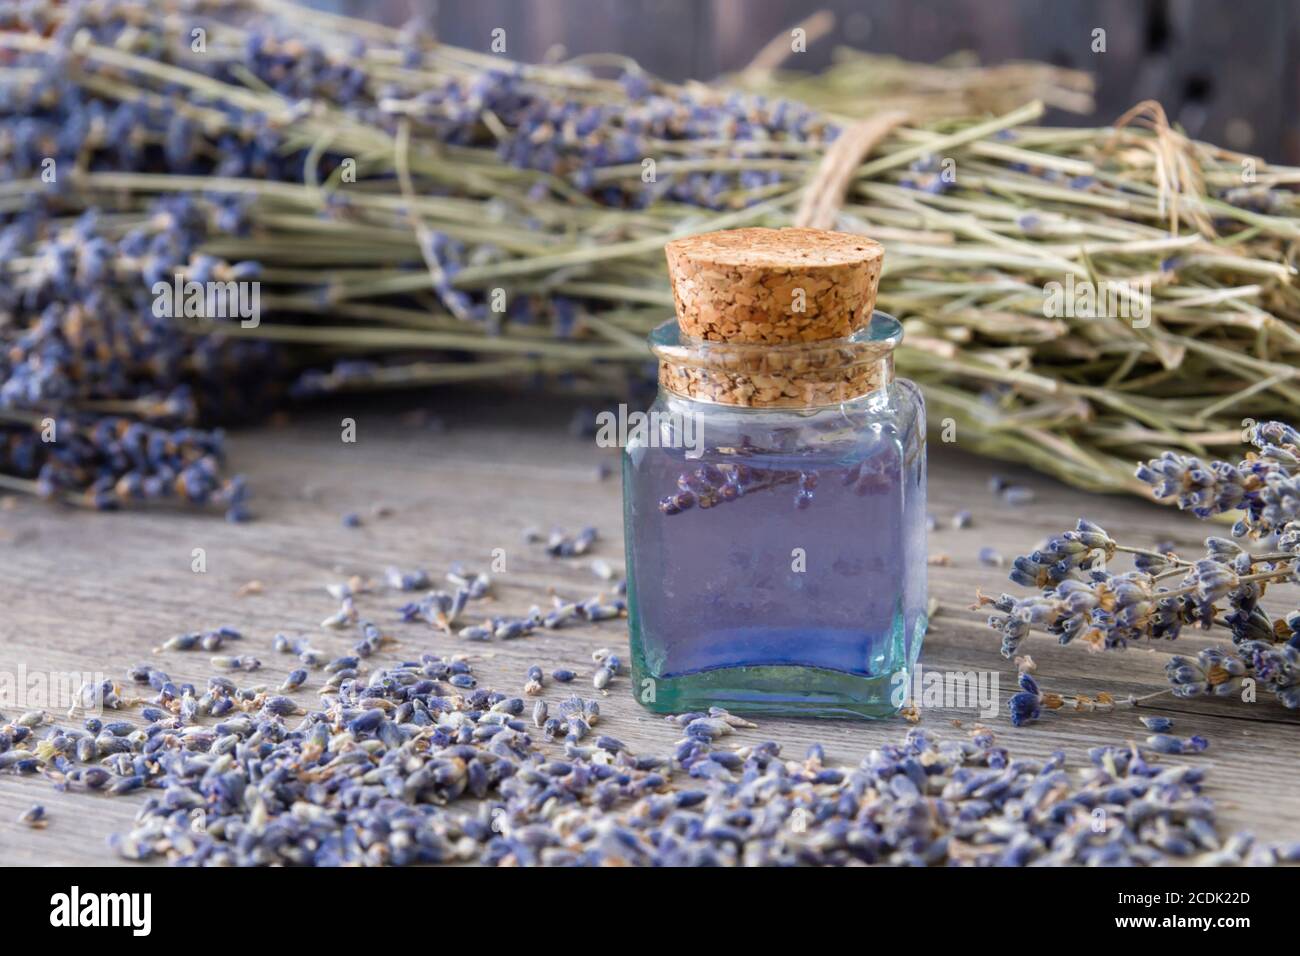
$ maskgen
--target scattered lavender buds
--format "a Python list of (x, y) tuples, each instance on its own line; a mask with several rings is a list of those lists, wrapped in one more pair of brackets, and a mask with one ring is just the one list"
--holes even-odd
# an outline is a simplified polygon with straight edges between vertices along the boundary
[(321, 627), (329, 629), (344, 629), (356, 623), (359, 618), (353, 598), (349, 595), (342, 598), (339, 609), (321, 622)]
[(218, 650), (228, 642), (242, 640), (242, 634), (235, 628), (227, 626), (203, 632), (192, 632), (174, 636), (168, 639), (155, 649), (155, 653), (166, 651), (177, 651), (201, 650), (211, 652)]
[(561, 530), (554, 530), (545, 542), (545, 552), (552, 557), (571, 557), (584, 555), (589, 551), (596, 541), (598, 536), (596, 528), (588, 526), (572, 536)]
[(248, 655), (236, 656), (227, 656), (219, 655), (211, 658), (210, 663), (215, 667), (228, 670), (255, 671), (261, 667), (261, 661), (254, 657)]
[[(0, 772), (44, 776), (60, 789), (139, 801), (134, 824), (109, 842), (124, 859), (188, 865), (403, 865), (475, 861), (489, 865), (783, 866), (794, 865), (1159, 865), (1171, 863), (1268, 864), (1300, 860), (1300, 844), (1256, 845), (1248, 836), (1222, 834), (1199, 767), (1163, 763), (1167, 755), (1200, 753), (1204, 738), (1178, 738), (1153, 725), (1145, 747), (1097, 747), (1081, 772), (1067, 769), (1063, 752), (1042, 760), (1013, 757), (984, 730), (965, 740), (941, 741), (918, 728), (850, 764), (829, 763), (824, 745), (813, 744), (803, 759), (784, 760), (778, 743), (758, 740), (755, 724), (720, 707), (668, 719), (681, 737), (658, 754), (632, 747), (601, 713), (600, 701), (575, 695), (548, 703), (542, 666), (529, 666), (523, 696), (479, 686), (470, 661), (430, 653), (397, 661), (384, 660), (385, 647), (330, 657), (280, 633), (272, 646), (303, 663), (284, 680), (280, 693), (237, 683), (249, 668), (241, 664), (196, 686), (145, 663), (129, 670), (130, 682), (154, 693), (148, 702), (125, 698), (111, 681), (103, 688), (146, 722), (89, 715), (81, 727), (61, 727), (43, 710), (0, 723)], [(1288, 688), (1297, 663), (1292, 645), (1241, 643), (1234, 658), (1199, 660), (1179, 677), (1188, 688), (1199, 673), (1208, 689), (1231, 681), (1239, 667)], [(1039, 564), (1082, 566), (1114, 542), (1091, 524)], [(1070, 703), (1023, 674), (1012, 707), (1025, 721)], [(330, 680), (313, 705), (285, 695), (300, 688), (308, 667), (319, 667)], [(625, 665), (613, 647), (593, 651), (597, 674), (620, 675)], [(1207, 568), (1187, 593), (1202, 601), (1224, 586)], [(577, 674), (556, 667), (551, 679), (567, 685)], [(595, 621), (599, 602), (574, 614)], [(1211, 552), (1238, 561), (1232, 550), (1216, 544)], [(204, 813), (203, 828), (190, 826), (195, 809)]]
[[(1202, 770), (1158, 763), (1159, 756), (1129, 748), (1094, 748), (1090, 767), (1072, 776), (1059, 752), (1045, 761), (1014, 759), (985, 732), (968, 741), (938, 741), (914, 728), (901, 743), (874, 750), (855, 767), (827, 766), (824, 749), (815, 745), (804, 762), (783, 762), (775, 742), (714, 749), (732, 726), (722, 717), (696, 717), (677, 758), (638, 755), (612, 734), (595, 735), (589, 747), (572, 731), (561, 756), (542, 751), (491, 692), (479, 690), (458, 701), (422, 689), (446, 672), (447, 661), (429, 657), (385, 671), (385, 680), (354, 689), (356, 699), (332, 701), (291, 728), (271, 714), (216, 725), (210, 750), (158, 748), (125, 775), (74, 767), (66, 771), (71, 787), (122, 793), (165, 786), (168, 800), (147, 800), (134, 830), (114, 836), (113, 847), (127, 859), (165, 858), (180, 865), (400, 864), (476, 861), (492, 865), (761, 865), (874, 863), (899, 865), (1158, 864), (1170, 862), (1273, 863), (1295, 858), (1295, 846), (1257, 846), (1246, 836), (1221, 836), (1211, 801), (1201, 795)], [(570, 729), (586, 725), (584, 702), (571, 698), (565, 706)], [(190, 809), (205, 807), (206, 827), (198, 832), (187, 825)], [(538, 700), (532, 723), (552, 724)], [(259, 752), (244, 745), (255, 734), (268, 742)], [(1107, 811), (1107, 827), (1092, 826), (1097, 808)], [(387, 700), (394, 711), (368, 705)]]
[(1014, 506), (1022, 506), (1032, 503), (1035, 499), (1035, 494), (1031, 489), (1021, 486), (1010, 486), (1003, 489), (1000, 493), (1001, 500), (1007, 504)]
[[(470, 641), (512, 640), (529, 636), (540, 627), (550, 630), (560, 628), (570, 623), (595, 623), (624, 617), (627, 612), (626, 600), (620, 597), (608, 598), (601, 594), (581, 602), (566, 601), (558, 596), (553, 596), (553, 607), (548, 613), (537, 607), (532, 608), (526, 617), (491, 617), (479, 624), (466, 626), (456, 631), (459, 637)], [(419, 610), (426, 606), (427, 601), (416, 605), (404, 605), (399, 611), (405, 620), (412, 620), (424, 613)], [(439, 612), (434, 610), (434, 620), (440, 621)], [(622, 581), (617, 590), (622, 591)]]
[(416, 570), (407, 572), (395, 567), (389, 567), (385, 573), (385, 579), (388, 586), (394, 590), (413, 591), (424, 589), (431, 587), (432, 581), (427, 572), (423, 570)]
[(308, 672), (304, 669), (296, 669), (289, 673), (279, 687), (280, 692), (289, 692), (301, 688), (308, 678)]
[(544, 675), (540, 666), (536, 665), (532, 665), (528, 669), (524, 686), (524, 694), (531, 696), (539, 696), (543, 691), (544, 679)]
[(1146, 745), (1156, 752), (1166, 754), (1182, 754), (1199, 753), (1208, 748), (1208, 741), (1205, 737), (1195, 736), (1183, 739), (1168, 734), (1158, 733), (1146, 737)]

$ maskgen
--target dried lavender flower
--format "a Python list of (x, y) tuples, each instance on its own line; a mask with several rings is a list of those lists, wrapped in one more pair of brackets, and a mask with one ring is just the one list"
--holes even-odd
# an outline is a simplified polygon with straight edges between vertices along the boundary
[[(1120, 544), (1096, 524), (1081, 518), (1075, 529), (1052, 538), (1032, 554), (1015, 558), (1010, 575), (1012, 582), (1038, 589), (1038, 594), (1028, 597), (978, 595), (977, 607), (990, 608), (989, 625), (1000, 633), (1003, 656), (1011, 657), (1034, 629), (1053, 635), (1063, 644), (1079, 640), (1099, 649), (1123, 649), (1132, 643), (1175, 639), (1187, 628), (1224, 628), (1235, 647), (1202, 649), (1195, 657), (1173, 656), (1165, 667), (1170, 690), (1177, 696), (1245, 697), (1250, 683), (1274, 694), (1283, 707), (1300, 708), (1300, 610), (1273, 619), (1259, 604), (1266, 587), (1297, 583), (1300, 560), (1300, 433), (1285, 423), (1267, 422), (1250, 427), (1247, 436), (1258, 450), (1235, 464), (1170, 453), (1139, 466), (1137, 477), (1151, 486), (1157, 499), (1172, 501), (1203, 519), (1239, 509), (1244, 513), (1232, 528), (1235, 540), (1209, 535), (1201, 558), (1185, 559), (1163, 544), (1154, 550)], [(1037, 719), (1049, 701), (1026, 674), (1021, 676), (1022, 690), (1010, 701), (1012, 723), (1022, 724)], [(1108, 569), (1109, 562), (1122, 552), (1133, 555), (1136, 571), (1118, 573)], [(1242, 539), (1268, 539), (1273, 551), (1251, 551), (1238, 542)], [(1050, 699), (1058, 708), (1074, 698), (1057, 694)]]

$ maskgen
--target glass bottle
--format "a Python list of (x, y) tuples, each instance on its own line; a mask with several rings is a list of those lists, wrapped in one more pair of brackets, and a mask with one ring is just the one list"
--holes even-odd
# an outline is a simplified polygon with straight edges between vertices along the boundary
[(721, 706), (736, 712), (879, 717), (893, 715), (910, 696), (908, 684), (926, 627), (926, 487), (924, 406), (917, 387), (893, 376), (893, 351), (903, 336), (898, 321), (873, 309), (882, 250), (864, 237), (801, 229), (744, 229), (677, 240), (668, 250), (678, 316), (649, 337), (659, 364), (660, 391), (643, 428), (627, 442), (623, 468), (629, 616), (634, 693), (655, 712), (676, 713)]

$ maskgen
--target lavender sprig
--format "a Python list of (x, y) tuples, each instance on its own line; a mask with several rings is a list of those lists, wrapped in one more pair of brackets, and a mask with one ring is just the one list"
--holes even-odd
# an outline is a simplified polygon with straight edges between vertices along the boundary
[(1137, 707), (1146, 702), (1171, 692), (1166, 689), (1139, 697), (1131, 695), (1119, 696), (1104, 691), (1094, 695), (1059, 693), (1042, 689), (1030, 670), (1022, 666), (1018, 679), (1019, 691), (1008, 699), (1009, 718), (1013, 726), (1022, 726), (1037, 721), (1045, 712), (1056, 713), (1111, 713), (1121, 709)]
[(1300, 641), (1293, 640), (1285, 644), (1275, 645), (1260, 641), (1248, 641), (1229, 648), (1205, 648), (1193, 658), (1176, 655), (1166, 663), (1166, 674), (1175, 696), (1186, 698), (1202, 696), (1235, 697), (1241, 698), (1247, 694), (1247, 679), (1253, 680), (1258, 687), (1275, 694), (1282, 705), (1290, 709), (1300, 708)]
[(1284, 422), (1272, 421), (1249, 426), (1244, 437), (1259, 449), (1236, 464), (1217, 460), (1208, 463), (1197, 457), (1168, 452), (1137, 467), (1136, 478), (1150, 486), (1157, 500), (1172, 502), (1202, 519), (1238, 510), (1246, 512), (1233, 526), (1233, 537), (1260, 538), (1275, 534), (1283, 551), (1300, 554), (1300, 432)]
[[(1237, 541), (1216, 536), (1206, 537), (1204, 555), (1191, 561), (1169, 553), (1121, 545), (1100, 526), (1085, 519), (1029, 555), (1016, 558), (1009, 577), (1016, 583), (1040, 589), (1031, 597), (979, 595), (977, 606), (993, 609), (987, 623), (1000, 634), (1002, 655), (1012, 657), (1032, 630), (1052, 634), (1062, 645), (1078, 640), (1100, 650), (1123, 649), (1132, 643), (1177, 639), (1186, 628), (1225, 628), (1235, 647), (1203, 649), (1195, 658), (1173, 656), (1165, 669), (1172, 690), (1177, 696), (1242, 696), (1248, 679), (1274, 694), (1283, 707), (1300, 708), (1300, 610), (1274, 620), (1259, 603), (1268, 585), (1295, 583), (1300, 560), (1300, 432), (1283, 422), (1266, 422), (1249, 427), (1246, 436), (1256, 449), (1239, 462), (1204, 462), (1192, 456), (1170, 453), (1139, 466), (1136, 476), (1151, 485), (1154, 495), (1204, 519), (1234, 511), (1244, 512), (1233, 526), (1233, 538), (1266, 541), (1273, 550), (1253, 553)], [(1021, 674), (1021, 691), (1010, 700), (1011, 721), (1018, 725), (1036, 720), (1044, 710), (1062, 709), (1062, 695), (1043, 693), (1029, 674)], [(1105, 565), (1119, 553), (1133, 553), (1136, 570), (1116, 573)]]
[(677, 492), (660, 499), (659, 508), (664, 515), (671, 516), (696, 507), (704, 509), (735, 501), (754, 493), (794, 485), (793, 507), (800, 509), (808, 507), (814, 500), (819, 474), (815, 471), (792, 471), (757, 467), (740, 463), (706, 464), (683, 473), (677, 477)]

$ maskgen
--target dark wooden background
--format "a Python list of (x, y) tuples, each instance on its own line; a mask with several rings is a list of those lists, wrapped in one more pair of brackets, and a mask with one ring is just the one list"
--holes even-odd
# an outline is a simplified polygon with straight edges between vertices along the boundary
[[(974, 50), (985, 64), (1028, 58), (1091, 71), (1098, 79), (1097, 113), (1091, 118), (1052, 117), (1060, 122), (1109, 122), (1138, 100), (1154, 97), (1195, 136), (1292, 164), (1300, 161), (1300, 3), (1287, 0), (864, 0), (471, 0), (305, 0), (318, 7), (399, 24), (419, 9), (448, 43), (485, 49), (492, 29), (505, 27), (512, 58), (537, 61), (558, 44), (571, 54), (612, 51), (632, 56), (653, 72), (671, 79), (709, 79), (744, 66), (768, 40), (819, 8), (837, 13), (837, 31), (790, 64), (807, 70), (825, 66), (837, 44), (932, 62), (957, 51)], [(1107, 52), (1091, 52), (1092, 30), (1106, 29)]]

